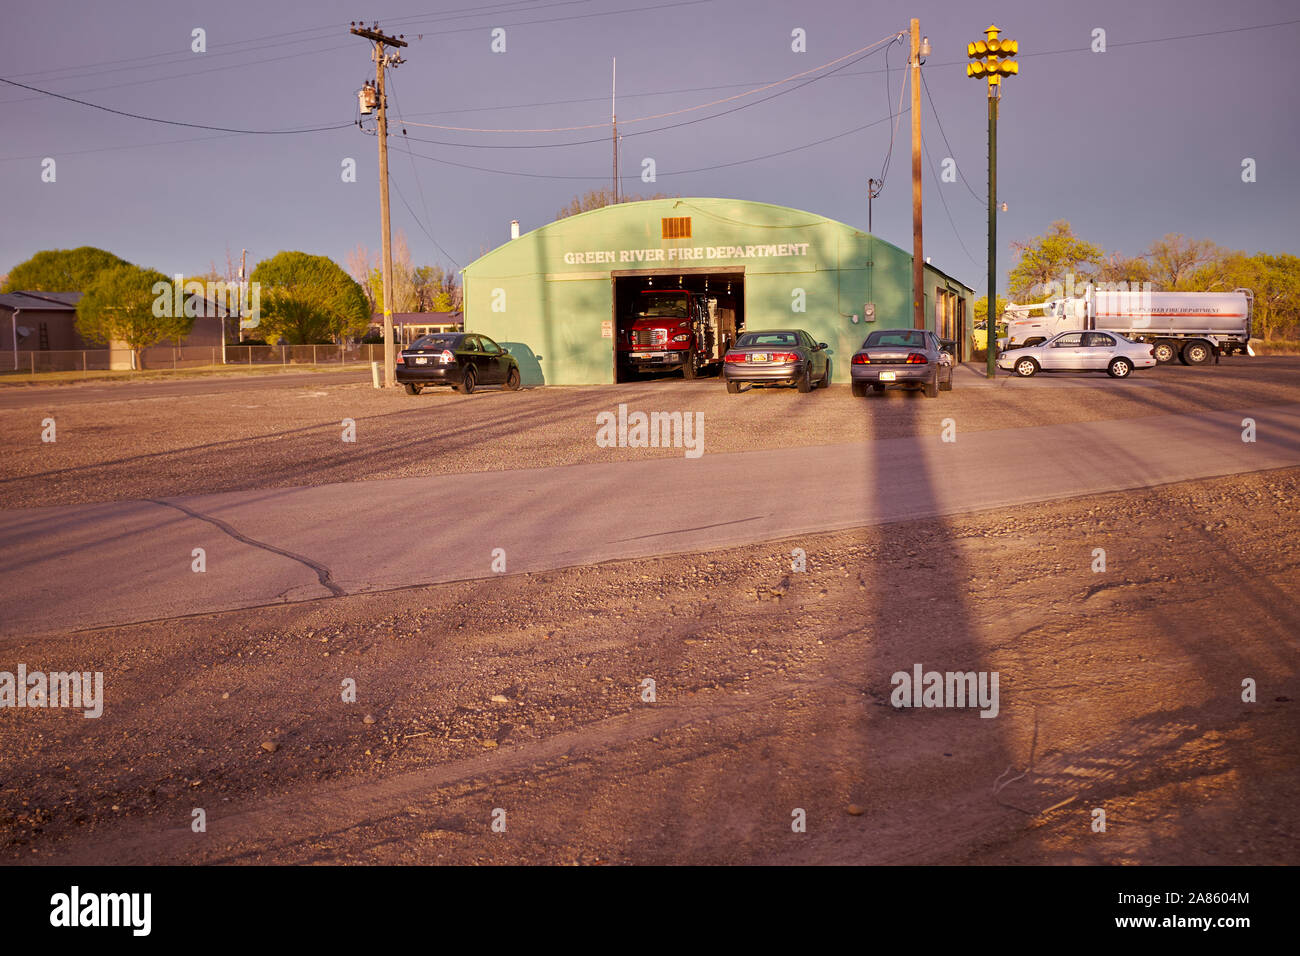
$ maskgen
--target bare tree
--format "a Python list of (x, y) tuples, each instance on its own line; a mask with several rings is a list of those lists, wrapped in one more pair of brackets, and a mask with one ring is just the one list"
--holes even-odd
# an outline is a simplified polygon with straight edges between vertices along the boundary
[[(556, 220), (606, 206), (614, 204), (614, 193), (612, 187), (601, 187), (576, 197), (556, 214)], [(659, 193), (649, 196), (621, 194), (617, 202), (631, 202), (657, 199), (674, 198), (667, 194)]]
[(1186, 291), (1193, 275), (1204, 268), (1224, 258), (1224, 252), (1211, 240), (1189, 239), (1181, 234), (1169, 233), (1161, 239), (1152, 242), (1145, 257), (1150, 266), (1150, 278), (1158, 286), (1168, 291)]

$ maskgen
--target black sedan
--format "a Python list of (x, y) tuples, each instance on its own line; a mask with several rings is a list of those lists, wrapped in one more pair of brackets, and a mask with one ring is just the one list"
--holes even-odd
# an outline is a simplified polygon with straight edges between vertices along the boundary
[(507, 351), (485, 335), (469, 333), (433, 333), (417, 339), (399, 353), (396, 363), (396, 379), (410, 395), (418, 395), (424, 387), (449, 386), (465, 394), (471, 394), (478, 385), (501, 385), (510, 390), (520, 389), (521, 375), (517, 362)]
[(826, 343), (818, 343), (803, 329), (744, 332), (724, 355), (722, 375), (729, 393), (739, 392), (742, 383), (757, 385), (795, 385), (800, 392), (810, 392), (816, 387), (830, 385), (830, 362)]
[(937, 397), (939, 390), (951, 391), (953, 370), (952, 356), (933, 332), (915, 329), (876, 330), (869, 334), (860, 350), (853, 355), (850, 365), (851, 389), (854, 396), (865, 397), (868, 389), (882, 393), (887, 386), (922, 389), (927, 397)]

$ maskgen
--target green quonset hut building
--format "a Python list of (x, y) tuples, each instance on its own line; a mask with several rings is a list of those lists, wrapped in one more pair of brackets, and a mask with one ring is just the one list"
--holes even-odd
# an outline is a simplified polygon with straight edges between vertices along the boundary
[[(758, 202), (712, 198), (681, 198), (622, 203), (561, 219), (513, 239), (464, 267), (464, 328), (486, 334), (508, 348), (519, 360), (525, 384), (569, 385), (614, 383), (619, 375), (614, 346), (620, 323), (635, 296), (648, 287), (692, 289), (730, 295), (745, 330), (802, 327), (832, 349), (833, 381), (848, 382), (850, 357), (871, 329), (911, 327), (911, 254), (843, 223), (801, 210)], [(929, 264), (925, 266), (925, 313), (927, 327), (956, 342), (959, 359), (969, 359), (974, 291)]]

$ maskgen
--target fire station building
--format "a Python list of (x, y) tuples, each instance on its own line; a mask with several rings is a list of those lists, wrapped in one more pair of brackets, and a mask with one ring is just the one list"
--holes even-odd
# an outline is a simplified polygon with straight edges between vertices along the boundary
[[(511, 351), (519, 362), (525, 384), (569, 385), (615, 383), (621, 376), (615, 345), (636, 300), (647, 288), (681, 289), (726, 297), (735, 307), (736, 326), (746, 331), (800, 327), (831, 348), (834, 381), (848, 382), (850, 357), (872, 329), (912, 328), (911, 253), (849, 225), (805, 211), (758, 202), (711, 198), (681, 198), (622, 203), (561, 219), (513, 239), (464, 267), (464, 329), (486, 334)], [(974, 290), (929, 264), (924, 267), (925, 325), (955, 343), (958, 359), (970, 359)]]

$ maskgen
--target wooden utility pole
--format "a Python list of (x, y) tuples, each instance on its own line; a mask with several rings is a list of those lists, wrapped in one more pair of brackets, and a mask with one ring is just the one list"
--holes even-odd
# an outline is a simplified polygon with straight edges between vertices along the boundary
[(391, 248), (391, 232), (388, 177), (387, 129), (385, 87), (385, 68), (389, 65), (397, 66), (401, 61), (400, 55), (384, 53), (385, 46), (404, 47), (408, 44), (400, 37), (391, 37), (379, 31), (377, 23), (370, 30), (360, 26), (352, 26), (350, 33), (372, 40), (374, 44), (372, 56), (376, 64), (376, 90), (378, 98), (378, 133), (382, 253), (384, 352), (384, 386), (392, 388), (395, 384), (395, 364), (396, 352), (393, 334), (392, 311), (393, 270)]
[(921, 156), (920, 46), (919, 19), (912, 18), (910, 22), (910, 56), (912, 167), (913, 255), (912, 283), (913, 287), (913, 324), (916, 329), (925, 329), (924, 300), (924, 265), (923, 246)]

